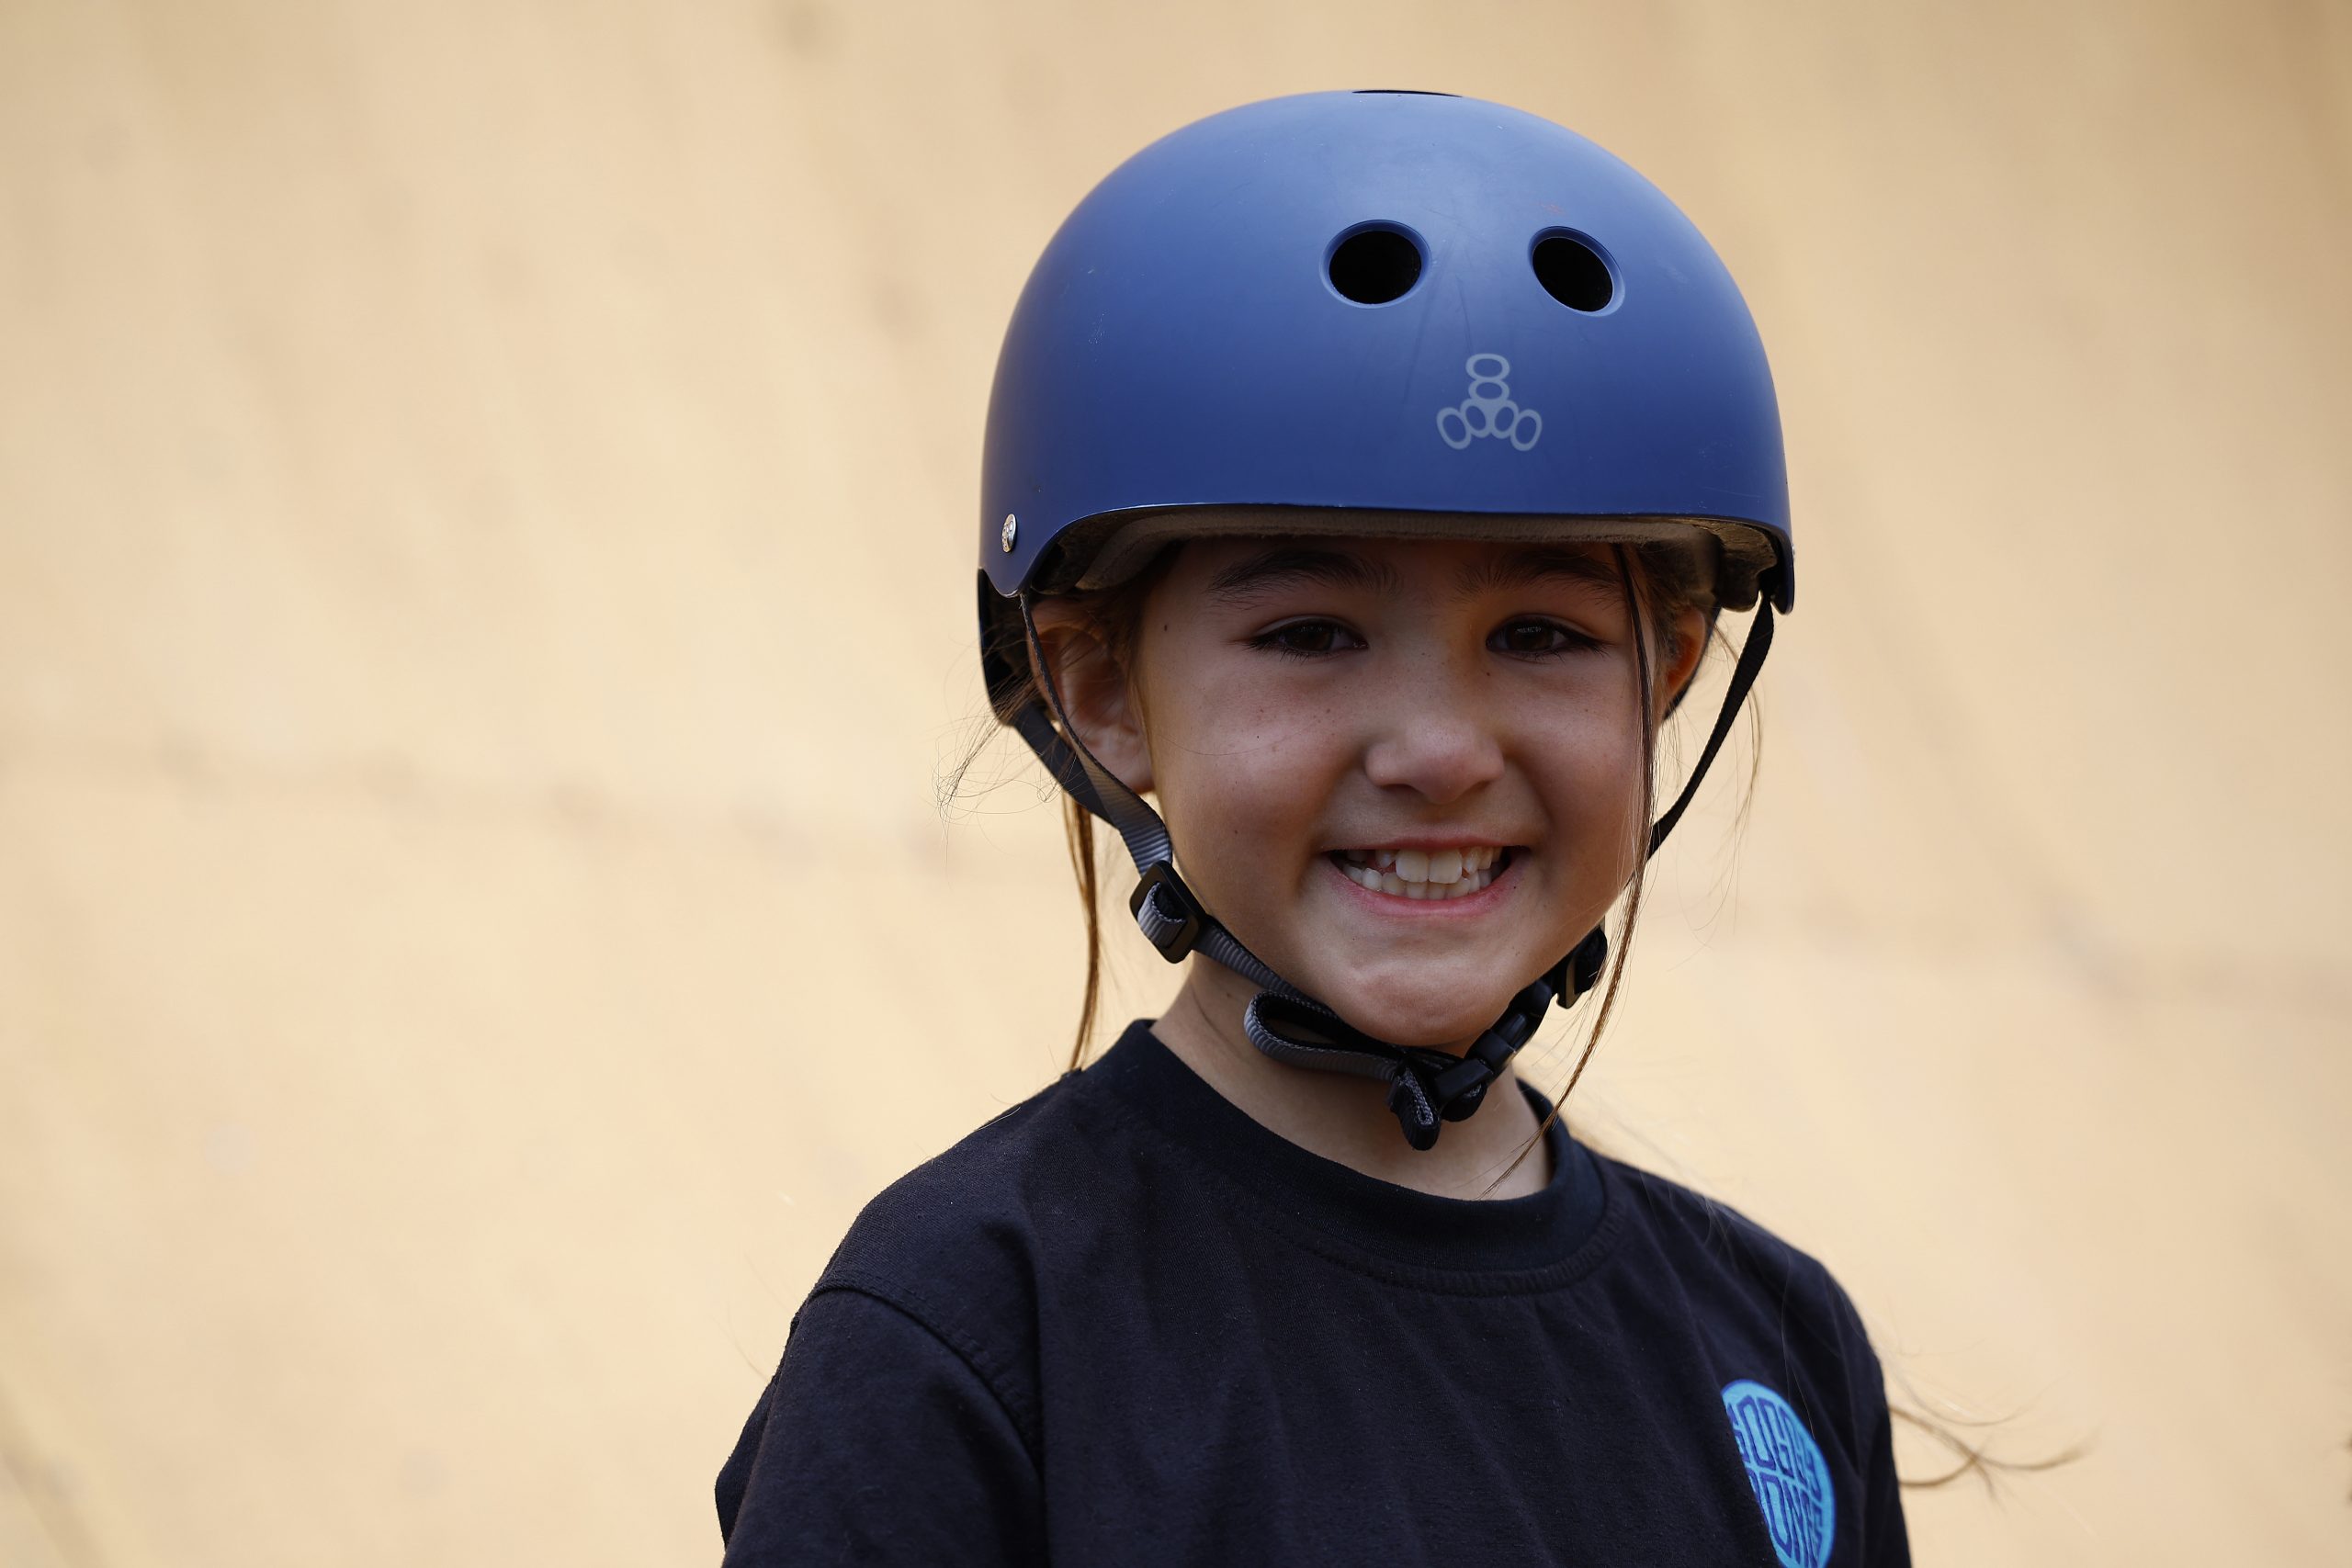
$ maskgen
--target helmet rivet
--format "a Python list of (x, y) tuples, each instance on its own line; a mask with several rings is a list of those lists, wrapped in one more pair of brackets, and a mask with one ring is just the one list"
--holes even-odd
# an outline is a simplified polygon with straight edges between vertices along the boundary
[(1001, 532), (1001, 541), (1002, 552), (1009, 554), (1014, 549), (1017, 534), (1017, 521), (1014, 513), (1008, 513), (1004, 518)]

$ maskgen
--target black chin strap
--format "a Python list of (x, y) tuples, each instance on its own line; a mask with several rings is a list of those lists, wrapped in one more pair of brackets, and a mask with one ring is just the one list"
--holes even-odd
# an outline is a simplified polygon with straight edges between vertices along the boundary
[(1399, 1046), (1365, 1035), (1314, 999), (1263, 992), (1250, 1002), (1244, 1014), (1244, 1029), (1252, 1044), (1272, 1059), (1290, 1065), (1388, 1080), (1387, 1102), (1411, 1147), (1425, 1151), (1436, 1143), (1442, 1122), (1465, 1120), (1482, 1105), (1487, 1088), (1499, 1077), (1513, 1055), (1531, 1039), (1555, 1000), (1566, 1007), (1596, 983), (1608, 952), (1606, 935), (1597, 928), (1562, 962), (1518, 993), (1506, 1010), (1461, 1056), (1430, 1048)]
[[(1518, 994), (1502, 1015), (1460, 1056), (1432, 1048), (1397, 1046), (1349, 1026), (1333, 1010), (1285, 982), (1203, 908), (1174, 870), (1172, 843), (1159, 816), (1105, 768), (1084, 745), (1063, 708), (1024, 591), (1018, 601), (1030, 654), (1052, 709), (1032, 700), (1011, 721), (1061, 787), (1120, 834), (1141, 875), (1129, 907), (1147, 940), (1171, 964), (1196, 951), (1262, 987), (1245, 1011), (1243, 1027), (1253, 1046), (1286, 1065), (1387, 1080), (1389, 1106), (1412, 1148), (1433, 1147), (1443, 1122), (1464, 1120), (1476, 1111), (1513, 1055), (1533, 1034), (1550, 1006), (1570, 1007), (1596, 984), (1609, 952), (1604, 930), (1596, 926), (1568, 955)], [(1681, 817), (1731, 728), (1770, 649), (1773, 626), (1770, 576), (1759, 586), (1758, 604), (1712, 731), (1678, 798), (1651, 829), (1649, 850), (1654, 854)]]

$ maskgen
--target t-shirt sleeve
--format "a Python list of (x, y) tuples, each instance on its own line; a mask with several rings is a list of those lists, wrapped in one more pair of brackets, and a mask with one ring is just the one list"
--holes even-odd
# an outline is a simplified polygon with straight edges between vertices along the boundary
[(729, 1568), (777, 1564), (1015, 1564), (1043, 1561), (1042, 1506), (1037, 1471), (1023, 1435), (996, 1392), (966, 1358), (915, 1316), (870, 1294), (835, 1288), (811, 1296), (795, 1321), (783, 1359), (718, 1480), (717, 1501)]
[(1830, 1292), (1849, 1362), (1852, 1368), (1856, 1423), (1861, 1437), (1860, 1568), (1910, 1568), (1911, 1559), (1894, 1451), (1891, 1410), (1886, 1397), (1883, 1369), (1851, 1298), (1832, 1279)]
[(1911, 1557), (1893, 1450), (1891, 1414), (1882, 1391), (1876, 1404), (1874, 1422), (1863, 1479), (1864, 1500), (1863, 1562), (1867, 1568), (1910, 1568)]

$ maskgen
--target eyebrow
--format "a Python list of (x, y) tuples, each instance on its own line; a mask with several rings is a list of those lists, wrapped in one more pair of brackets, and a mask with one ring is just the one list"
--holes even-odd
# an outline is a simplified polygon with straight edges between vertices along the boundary
[(1510, 550), (1484, 559), (1464, 571), (1456, 590), (1464, 598), (1486, 592), (1530, 586), (1548, 580), (1564, 579), (1614, 590), (1621, 586), (1623, 581), (1614, 557), (1596, 557), (1568, 546), (1533, 546)]
[[(1385, 560), (1373, 561), (1344, 549), (1285, 544), (1248, 557), (1215, 574), (1206, 588), (1209, 598), (1226, 602), (1243, 600), (1258, 593), (1310, 583), (1377, 592), (1394, 592), (1401, 583), (1396, 567)], [(1461, 597), (1530, 586), (1545, 581), (1563, 580), (1615, 590), (1623, 581), (1613, 558), (1600, 558), (1566, 545), (1537, 545), (1508, 549), (1464, 569), (1454, 588)]]
[(1278, 588), (1312, 583), (1392, 592), (1399, 585), (1396, 568), (1385, 561), (1374, 562), (1343, 550), (1309, 547), (1282, 546), (1248, 557), (1215, 574), (1205, 591), (1212, 599), (1230, 602)]

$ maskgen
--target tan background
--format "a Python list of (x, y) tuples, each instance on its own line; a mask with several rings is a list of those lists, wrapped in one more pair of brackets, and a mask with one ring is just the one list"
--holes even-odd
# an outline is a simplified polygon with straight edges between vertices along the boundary
[[(1051, 1077), (1073, 1009), (1079, 943), (1052, 813), (1007, 752), (982, 762), (1004, 786), (942, 819), (932, 784), (982, 708), (967, 636), (978, 434), (998, 333), (1051, 226), (1125, 152), (1216, 107), (1305, 87), (1428, 85), (1505, 100), (1577, 126), (1655, 177), (1712, 235), (1749, 293), (1781, 380), (1804, 563), (1802, 601), (1765, 682), (1767, 760), (1743, 844), (1718, 790), (1668, 858), (1623, 1021), (1578, 1100), (1594, 1134), (1738, 1204), (1826, 1259), (1859, 1297), (1891, 1362), (1971, 1410), (2019, 1413), (1994, 1438), (2018, 1457), (2088, 1436), (2091, 1457), (1989, 1502), (1973, 1486), (1910, 1497), (1924, 1564), (2352, 1562), (2352, 1108), (2348, 663), (2337, 606), (2352, 572), (2352, 11), (2333, 0), (2092, 5), (1055, 5), (5, 0), (0, 14), (0, 1562), (9, 1564), (639, 1563), (715, 1559), (709, 1486), (815, 1269), (868, 1194)], [(1113, 1019), (1149, 1010), (1170, 982), (1128, 943)]]

